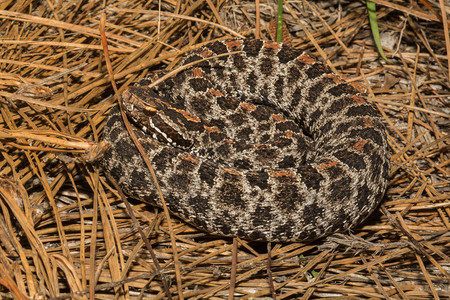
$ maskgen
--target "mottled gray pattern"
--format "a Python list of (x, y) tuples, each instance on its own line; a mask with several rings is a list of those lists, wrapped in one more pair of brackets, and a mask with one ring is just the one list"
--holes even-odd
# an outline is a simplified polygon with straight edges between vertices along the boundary
[[(388, 146), (380, 115), (355, 89), (331, 73), (329, 68), (291, 47), (261, 40), (238, 40), (211, 43), (189, 54), (183, 64), (225, 53), (239, 51), (239, 53), (203, 61), (171, 77), (152, 89), (145, 87), (155, 79), (143, 80), (123, 93), (123, 101), (127, 114), (136, 125), (135, 131), (155, 170), (166, 202), (170, 211), (190, 223), (206, 231), (221, 235), (268, 241), (298, 241), (315, 239), (337, 231), (348, 229), (364, 220), (377, 206), (386, 188), (389, 169)], [(104, 168), (116, 179), (127, 194), (146, 202), (161, 206), (151, 175), (124, 127), (118, 109), (112, 109), (102, 135), (111, 146), (102, 159)]]

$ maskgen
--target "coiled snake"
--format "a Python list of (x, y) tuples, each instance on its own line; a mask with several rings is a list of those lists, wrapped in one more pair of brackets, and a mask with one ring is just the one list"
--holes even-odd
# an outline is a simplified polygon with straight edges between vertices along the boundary
[[(289, 46), (260, 40), (234, 39), (209, 44), (189, 53), (183, 64), (199, 62), (170, 77), (150, 90), (147, 86), (154, 79), (144, 79), (124, 93), (122, 99), (127, 114), (136, 126), (135, 131), (153, 165), (165, 200), (170, 211), (188, 222), (205, 231), (226, 236), (238, 236), (245, 239), (269, 241), (299, 241), (315, 239), (337, 231), (345, 230), (361, 222), (375, 209), (386, 189), (389, 167), (388, 145), (380, 115), (352, 86), (348, 85), (321, 63)], [(103, 156), (103, 167), (116, 179), (127, 194), (146, 202), (161, 206), (151, 175), (125, 129), (117, 108), (110, 112), (102, 136), (111, 146)]]

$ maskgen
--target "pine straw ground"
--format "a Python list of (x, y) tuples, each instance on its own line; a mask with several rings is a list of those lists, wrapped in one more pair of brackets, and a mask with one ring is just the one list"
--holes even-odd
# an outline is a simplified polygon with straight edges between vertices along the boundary
[[(284, 16), (292, 45), (324, 61), (338, 73), (366, 87), (369, 99), (376, 104), (386, 121), (392, 154), (392, 168), (388, 191), (382, 205), (368, 220), (352, 231), (309, 243), (271, 244), (216, 237), (200, 232), (172, 216), (169, 222), (163, 211), (130, 199), (138, 225), (134, 225), (119, 195), (92, 157), (101, 154), (101, 134), (106, 114), (117, 102), (117, 95), (129, 85), (153, 71), (174, 68), (184, 53), (209, 41), (235, 36), (261, 37), (269, 39), (268, 24), (276, 14), (276, 3), (261, 0), (258, 12), (251, 1), (191, 0), (162, 0), (158, 9), (158, 1), (61, 1), (5, 0), (0, 2), (1, 63), (0, 76), (1, 117), (0, 201), (0, 290), (2, 299), (127, 298), (207, 298), (280, 299), (346, 298), (351, 299), (434, 299), (450, 297), (450, 238), (449, 163), (448, 146), (450, 89), (448, 68), (450, 59), (449, 22), (450, 4), (444, 0), (390, 1), (376, 0), (382, 41), (389, 62), (383, 61), (374, 47), (364, 1), (293, 1), (286, 3)], [(119, 92), (114, 92), (108, 66), (113, 74)], [(149, 238), (151, 248), (143, 242), (139, 229)], [(102, 39), (108, 43), (107, 53), (102, 47)]]

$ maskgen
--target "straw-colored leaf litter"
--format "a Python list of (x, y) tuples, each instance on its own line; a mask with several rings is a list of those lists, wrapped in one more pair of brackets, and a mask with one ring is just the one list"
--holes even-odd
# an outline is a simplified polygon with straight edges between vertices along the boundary
[(364, 89), (385, 118), (392, 155), (392, 167), (388, 190), (381, 206), (369, 219), (354, 230), (309, 243), (271, 244), (216, 237), (199, 231), (161, 210), (131, 199), (133, 221), (120, 194), (95, 161), (107, 146), (102, 141), (102, 129), (107, 112), (117, 104), (118, 96), (127, 86), (157, 70), (174, 69), (184, 53), (213, 40), (244, 36), (271, 39), (270, 24), (276, 15), (276, 3), (271, 1), (149, 1), (42, 1), (8, 0), (0, 2), (0, 200), (0, 295), (1, 299), (271, 299), (336, 299), (448, 299), (450, 295), (450, 193), (449, 182), (450, 82), (450, 3), (444, 0), (375, 1), (382, 45), (390, 63), (381, 59), (372, 40), (365, 1), (284, 1), (285, 35), (290, 44), (322, 60), (335, 71)]

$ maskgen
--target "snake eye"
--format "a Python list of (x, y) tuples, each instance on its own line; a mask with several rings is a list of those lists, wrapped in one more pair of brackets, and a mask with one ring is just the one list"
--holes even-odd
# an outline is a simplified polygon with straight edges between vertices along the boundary
[(157, 111), (157, 108), (156, 108), (152, 106), (148, 105), (144, 107), (144, 112), (147, 116), (151, 116), (150, 117), (155, 115)]

